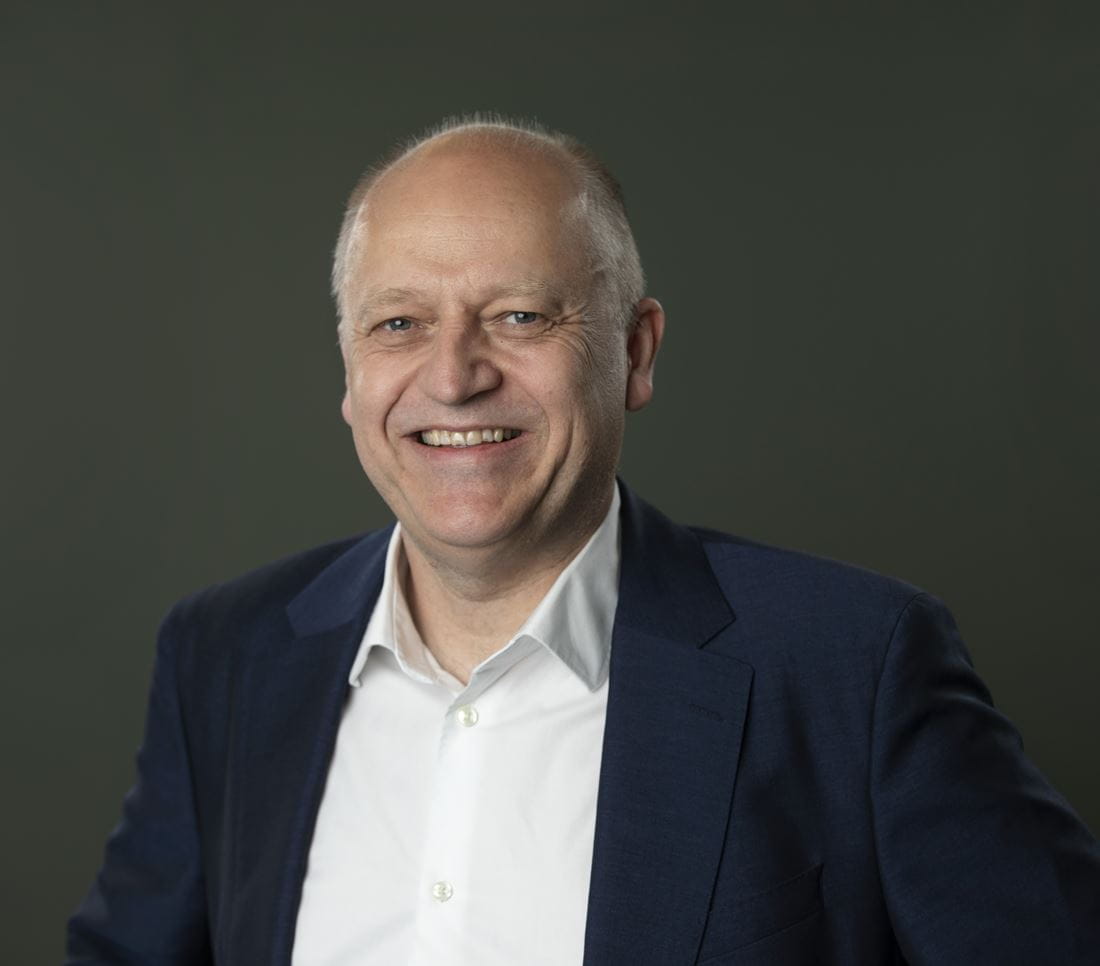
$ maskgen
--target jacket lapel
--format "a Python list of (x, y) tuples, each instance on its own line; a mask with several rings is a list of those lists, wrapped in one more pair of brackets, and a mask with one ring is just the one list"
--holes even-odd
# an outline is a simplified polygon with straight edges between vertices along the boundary
[(622, 485), (623, 503), (620, 593), (612, 640), (608, 703), (600, 781), (585, 946), (585, 966), (695, 963), (728, 823), (752, 676), (752, 667), (702, 647), (733, 621), (733, 614), (714, 577), (698, 538), (647, 506)]
[(239, 763), (230, 773), (242, 776), (234, 812), (233, 903), (239, 911), (231, 929), (236, 955), (226, 957), (231, 961), (265, 962), (283, 966), (290, 963), (294, 932), (311, 837), (346, 696), (348, 675), (382, 582), (385, 554), (391, 527), (363, 539), (320, 574), (287, 608), (283, 634), (273, 633), (241, 669), (240, 739), (234, 743)]

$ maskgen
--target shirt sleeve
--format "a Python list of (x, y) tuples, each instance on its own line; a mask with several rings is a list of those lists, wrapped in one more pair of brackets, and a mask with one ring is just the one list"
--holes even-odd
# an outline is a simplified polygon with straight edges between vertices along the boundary
[(950, 613), (937, 599), (922, 594), (910, 600), (897, 622), (883, 665), (875, 702), (870, 789), (881, 882), (895, 934), (906, 962), (914, 966), (964, 963), (973, 966), (1100, 964), (1100, 849), (1085, 825), (1024, 755), (1020, 735), (999, 711), (976, 673)]
[(122, 819), (109, 838), (103, 865), (88, 895), (68, 922), (66, 966), (132, 966), (152, 964), (159, 966), (203, 966), (212, 962), (205, 909), (205, 898), (191, 772), (179, 701), (175, 636), (177, 618), (174, 610), (161, 625), (143, 739), (137, 758), (137, 781), (124, 800)]

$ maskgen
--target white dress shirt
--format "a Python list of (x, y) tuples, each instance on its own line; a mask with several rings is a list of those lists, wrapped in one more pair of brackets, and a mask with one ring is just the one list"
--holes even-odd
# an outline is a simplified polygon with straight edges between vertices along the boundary
[(438, 665), (413, 623), (402, 589), (405, 561), (399, 524), (389, 543), (382, 589), (351, 671), (349, 692), (314, 832), (298, 917), (292, 966), (568, 966), (582, 961), (607, 689), (611, 634), (618, 593), (620, 497), (616, 488), (607, 517), (507, 645), (475, 667), (466, 686)]

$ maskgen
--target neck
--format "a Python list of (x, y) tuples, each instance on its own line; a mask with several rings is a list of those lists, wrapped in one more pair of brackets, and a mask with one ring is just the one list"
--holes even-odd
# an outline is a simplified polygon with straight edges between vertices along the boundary
[(401, 575), (410, 613), (424, 643), (442, 667), (465, 685), (476, 666), (507, 644), (549, 590), (564, 569), (583, 548), (607, 514), (611, 495), (600, 504), (588, 526), (572, 532), (569, 539), (539, 547), (537, 551), (524, 545), (508, 551), (500, 548), (463, 555), (460, 559), (430, 554), (410, 538), (403, 541), (407, 568)]

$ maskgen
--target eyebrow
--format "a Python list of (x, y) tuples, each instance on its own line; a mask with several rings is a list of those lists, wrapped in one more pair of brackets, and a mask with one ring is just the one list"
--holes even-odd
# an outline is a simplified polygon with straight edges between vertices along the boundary
[[(481, 294), (478, 298), (486, 303), (508, 297), (527, 298), (546, 298), (563, 305), (567, 300), (567, 293), (561, 287), (540, 279), (530, 278), (507, 284), (497, 286)], [(422, 290), (399, 287), (388, 287), (369, 292), (360, 304), (360, 314), (368, 314), (381, 309), (412, 302), (423, 302), (430, 298), (429, 294)]]

